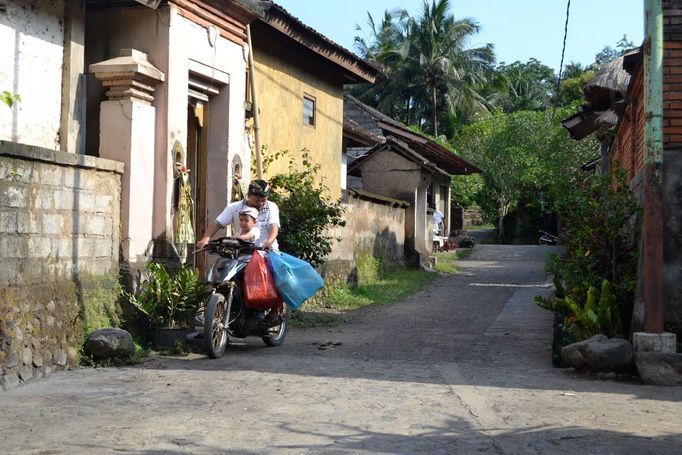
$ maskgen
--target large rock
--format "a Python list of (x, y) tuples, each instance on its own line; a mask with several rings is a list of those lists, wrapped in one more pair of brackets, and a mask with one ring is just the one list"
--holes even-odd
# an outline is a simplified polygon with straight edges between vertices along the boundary
[(126, 358), (131, 356), (135, 353), (135, 348), (132, 337), (127, 331), (117, 328), (106, 328), (93, 331), (87, 336), (84, 347), (85, 353), (98, 360), (113, 358)]
[(682, 385), (682, 354), (654, 352), (637, 352), (635, 355), (635, 362), (641, 381), (646, 384), (670, 386), (677, 386)]
[(609, 339), (604, 335), (600, 334), (580, 342), (574, 343), (563, 348), (561, 353), (562, 359), (567, 365), (579, 370), (582, 369), (588, 369), (595, 372), (618, 372), (628, 370), (632, 363), (632, 345), (626, 340), (617, 338)]
[(562, 348), (561, 355), (562, 359), (565, 364), (578, 370), (584, 369), (587, 365), (586, 356), (586, 351), (590, 343), (608, 340), (608, 337), (602, 334), (598, 334), (588, 339), (568, 345)]
[(633, 353), (631, 344), (626, 339), (615, 338), (597, 341), (589, 344), (585, 353), (585, 358), (588, 367), (591, 371), (600, 372), (618, 372), (628, 370), (632, 364)]

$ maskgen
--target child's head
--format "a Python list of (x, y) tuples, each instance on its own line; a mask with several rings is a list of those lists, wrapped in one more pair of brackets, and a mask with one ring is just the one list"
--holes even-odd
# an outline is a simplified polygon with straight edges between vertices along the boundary
[(258, 211), (255, 207), (246, 206), (241, 209), (239, 216), (239, 222), (241, 230), (248, 230), (255, 226), (257, 221)]

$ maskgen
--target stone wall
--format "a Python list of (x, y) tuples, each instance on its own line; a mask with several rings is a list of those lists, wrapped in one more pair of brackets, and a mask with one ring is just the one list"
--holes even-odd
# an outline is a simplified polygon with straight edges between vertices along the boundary
[(0, 141), (0, 295), (0, 383), (4, 389), (56, 369), (76, 365), (85, 330), (109, 324), (117, 319), (116, 290), (119, 247), (120, 185), (123, 164), (118, 162), (35, 147)]
[(390, 263), (397, 263), (404, 259), (405, 247), (405, 209), (408, 205), (404, 202), (354, 190), (346, 190), (344, 194), (344, 217), (346, 225), (335, 230), (332, 235), (342, 241), (335, 242), (331, 252), (322, 268), (322, 272), (329, 281), (349, 281), (353, 283), (356, 278), (355, 262), (358, 256), (363, 254), (379, 258)]

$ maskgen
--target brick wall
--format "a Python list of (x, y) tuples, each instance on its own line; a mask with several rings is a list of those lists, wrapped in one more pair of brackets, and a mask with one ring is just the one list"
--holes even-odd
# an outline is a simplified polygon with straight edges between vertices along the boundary
[(84, 330), (105, 324), (117, 316), (115, 288), (117, 280), (120, 221), (120, 181), (124, 164), (108, 160), (0, 141), (0, 285), (0, 385), (7, 388), (57, 368), (63, 368), (77, 364)]
[[(682, 224), (682, 151), (682, 10), (679, 6), (679, 2), (665, 1), (663, 5), (664, 20), (663, 91), (664, 100), (663, 114), (663, 217), (665, 317), (666, 329), (682, 334), (682, 236), (680, 231)], [(631, 181), (631, 186), (639, 200), (643, 202), (644, 137), (643, 67), (640, 65), (631, 83), (628, 94), (628, 103), (617, 129), (616, 136), (609, 153), (612, 162), (618, 161), (621, 167), (625, 168)], [(636, 328), (641, 327), (643, 315), (641, 292), (638, 292), (635, 303), (635, 310), (633, 324)]]

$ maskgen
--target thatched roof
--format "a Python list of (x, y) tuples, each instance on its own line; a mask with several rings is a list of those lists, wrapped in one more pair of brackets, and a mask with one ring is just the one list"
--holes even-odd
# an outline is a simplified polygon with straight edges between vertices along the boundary
[(624, 58), (629, 55), (639, 52), (639, 49), (635, 49), (605, 64), (597, 74), (594, 79), (587, 84), (584, 89), (585, 98), (590, 102), (590, 104), (599, 110), (608, 108), (615, 101), (624, 100), (630, 80), (630, 74), (623, 67)]

